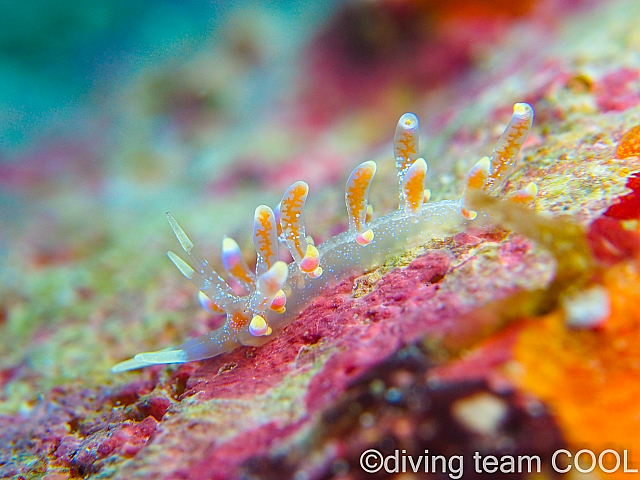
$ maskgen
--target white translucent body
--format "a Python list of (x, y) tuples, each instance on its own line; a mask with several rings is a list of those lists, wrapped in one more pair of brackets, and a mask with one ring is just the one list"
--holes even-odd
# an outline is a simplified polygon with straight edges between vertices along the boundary
[(159, 363), (178, 363), (209, 358), (231, 350), (241, 345), (259, 346), (265, 344), (297, 318), (300, 313), (321, 291), (349, 277), (363, 273), (382, 264), (391, 257), (434, 238), (440, 238), (457, 231), (466, 223), (460, 212), (461, 206), (460, 199), (424, 204), (416, 215), (408, 216), (403, 212), (397, 211), (375, 220), (368, 225), (375, 233), (374, 239), (369, 245), (363, 246), (357, 243), (351, 232), (344, 232), (318, 246), (324, 271), (320, 278), (312, 278), (301, 272), (294, 263), (289, 265), (289, 277), (284, 288), (287, 299), (287, 310), (282, 315), (269, 310), (264, 315), (274, 333), (267, 337), (254, 337), (248, 331), (235, 335), (230, 334), (227, 325), (194, 339), (190, 339), (174, 349), (142, 354), (113, 367), (112, 372), (119, 372)]
[[(192, 267), (170, 251), (169, 256), (180, 271), (214, 302), (228, 313), (228, 319), (223, 326), (202, 336), (186, 341), (180, 346), (159, 351), (139, 354), (132, 359), (119, 363), (112, 368), (112, 373), (121, 372), (155, 364), (178, 363), (209, 358), (231, 350), (241, 345), (260, 346), (270, 341), (296, 319), (306, 306), (323, 291), (347, 278), (361, 274), (381, 265), (391, 257), (435, 238), (442, 238), (462, 230), (468, 222), (462, 215), (462, 199), (423, 204), (414, 212), (409, 212), (401, 202), (399, 210), (367, 223), (365, 227), (373, 232), (373, 240), (365, 246), (358, 242), (353, 229), (338, 235), (318, 246), (322, 275), (316, 279), (300, 270), (299, 259), (288, 266), (288, 271), (281, 271), (280, 279), (286, 298), (286, 312), (278, 313), (268, 308), (264, 293), (260, 291), (260, 269), (255, 272), (258, 276), (257, 289), (249, 295), (242, 297), (235, 296), (224, 280), (198, 254), (190, 240), (168, 213), (168, 219), (182, 246), (192, 262)], [(245, 315), (258, 315), (264, 318), (272, 330), (271, 334), (262, 336), (252, 335), (248, 322), (246, 328), (233, 329), (233, 313), (241, 312)], [(399, 178), (403, 178), (407, 170), (396, 157)], [(406, 127), (403, 115), (399, 123), (396, 138)], [(504, 160), (512, 163), (515, 158), (509, 157)], [(417, 117), (415, 140), (417, 145)], [(269, 295), (269, 301), (273, 300), (272, 291)], [(281, 243), (287, 243), (284, 238), (280, 238)], [(514, 154), (518, 154), (520, 142)], [(481, 221), (482, 215), (474, 223)]]

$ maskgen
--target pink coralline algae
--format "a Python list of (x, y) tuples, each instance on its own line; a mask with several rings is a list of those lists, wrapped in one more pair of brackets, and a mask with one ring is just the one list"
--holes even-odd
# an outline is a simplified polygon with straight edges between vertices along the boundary
[(114, 390), (104, 388), (97, 391), (85, 389), (74, 391), (62, 388), (55, 389), (26, 416), (0, 417), (0, 444), (13, 446), (14, 451), (29, 452), (33, 459), (27, 472), (5, 448), (0, 451), (0, 478), (8, 478), (13, 475), (32, 475), (46, 471), (47, 465), (45, 458), (57, 466), (66, 468), (74, 476), (84, 477), (97, 472), (115, 458), (134, 456), (150, 439), (171, 403), (170, 399), (159, 393), (151, 394), (156, 384), (150, 381), (136, 381)]
[[(482, 286), (457, 293), (447, 288), (440, 292), (440, 284), (447, 274), (457, 270), (452, 266), (471, 251), (484, 244), (503, 241), (504, 236), (490, 233), (471, 236), (464, 234), (433, 245), (434, 249), (415, 259), (404, 268), (393, 268), (380, 277), (375, 272), (365, 277), (347, 279), (319, 296), (304, 310), (299, 319), (288, 327), (281, 335), (259, 349), (243, 347), (215, 358), (194, 369), (189, 367), (190, 374), (182, 398), (197, 394), (200, 399), (252, 396), (265, 392), (283, 379), (293, 367), (299, 368), (314, 361), (328, 346), (341, 354), (331, 356), (326, 362), (322, 372), (311, 383), (306, 397), (309, 408), (314, 409), (336, 394), (355, 378), (401, 346), (428, 333), (441, 337), (454, 334), (460, 327), (461, 318), (468, 308), (464, 305), (482, 293)], [(520, 240), (514, 239), (514, 247), (504, 248), (500, 256), (506, 269), (520, 269), (524, 265), (536, 262), (530, 244), (515, 246)], [(468, 325), (463, 330), (472, 336), (475, 327)], [(517, 288), (512, 284), (506, 292)]]
[(633, 107), (640, 103), (640, 89), (638, 86), (638, 80), (640, 77), (640, 71), (626, 67), (622, 68), (607, 74), (595, 84), (594, 88), (597, 106), (604, 112), (613, 111), (623, 111)]
[[(112, 389), (71, 391), (55, 390), (27, 416), (3, 417), (0, 441), (30, 451), (34, 457), (45, 458), (79, 476), (89, 476), (101, 471), (114, 459), (134, 457), (154, 435), (176, 401), (184, 402), (193, 397), (197, 402), (250, 400), (269, 392), (280, 384), (293, 372), (308, 369), (321, 357), (326, 359), (320, 371), (313, 377), (304, 396), (304, 417), (290, 424), (269, 423), (222, 441), (214, 441), (202, 451), (195, 452), (191, 469), (179, 468), (166, 478), (232, 478), (239, 472), (259, 471), (280, 460), (267, 454), (279, 440), (313, 424), (316, 412), (338, 421), (335, 413), (323, 412), (335, 399), (354, 388), (360, 392), (364, 375), (375, 370), (382, 359), (393, 356), (398, 349), (427, 335), (437, 338), (455, 338), (461, 329), (468, 335), (481, 335), (479, 324), (464, 319), (470, 302), (482, 292), (471, 290), (455, 293), (448, 285), (448, 278), (464, 267), (474, 249), (505, 240), (505, 234), (499, 231), (472, 235), (465, 233), (434, 243), (412, 260), (411, 255), (396, 266), (391, 264), (364, 277), (346, 279), (314, 300), (294, 323), (273, 341), (260, 348), (242, 347), (201, 364), (185, 364), (163, 381), (153, 366), (146, 378)], [(508, 241), (501, 250), (506, 270), (500, 275), (504, 297), (520, 288), (508, 282), (509, 270), (537, 262), (529, 244), (510, 247)], [(451, 398), (442, 390), (433, 390), (434, 400), (445, 405), (449, 400), (484, 391), (485, 387), (473, 384), (451, 393)], [(25, 474), (10, 458), (4, 458), (0, 472), (4, 475)], [(37, 445), (22, 445), (25, 431), (39, 440)], [(342, 452), (347, 462), (361, 441), (353, 439), (356, 443)], [(387, 406), (384, 394), (370, 400)], [(167, 440), (164, 436), (155, 440), (160, 447)], [(33, 466), (44, 471), (46, 462)], [(165, 452), (170, 456), (172, 447), (165, 446)], [(285, 463), (296, 462), (292, 455)], [(331, 463), (319, 469), (331, 469)]]
[[(303, 449), (295, 450), (287, 455), (253, 456), (240, 467), (239, 472), (249, 478), (268, 479), (273, 472), (280, 472), (283, 478), (294, 478), (302, 472), (306, 478), (339, 478), (342, 474), (355, 479), (371, 478), (360, 466), (361, 453), (372, 448), (382, 452), (384, 456), (393, 455), (395, 451), (419, 452), (430, 459), (443, 454), (448, 460), (453, 454), (459, 457), (464, 478), (485, 478), (474, 470), (473, 455), (480, 448), (484, 453), (500, 456), (506, 451), (514, 455), (536, 455), (548, 462), (553, 452), (566, 444), (552, 417), (543, 407), (510, 388), (499, 391), (489, 385), (484, 377), (453, 382), (443, 379), (441, 383), (428, 376), (431, 366), (430, 355), (417, 345), (410, 345), (399, 350), (379, 364), (376, 369), (354, 381), (336, 404), (324, 412), (317, 422), (318, 432)], [(482, 424), (475, 423), (466, 413), (487, 403), (499, 412), (495, 419)], [(311, 462), (310, 459), (324, 451), (332, 454), (325, 455), (322, 462)], [(445, 468), (444, 473), (452, 472), (450, 462)], [(424, 466), (418, 471), (424, 475)]]
[[(467, 316), (473, 299), (482, 295), (481, 288), (455, 292), (448, 284), (448, 275), (455, 276), (476, 249), (495, 244), (504, 245), (499, 251), (505, 270), (492, 280), (503, 289), (501, 295), (507, 296), (521, 288), (508, 282), (509, 272), (538, 261), (529, 243), (516, 237), (512, 247), (502, 231), (461, 235), (431, 244), (425, 252), (413, 259), (409, 257), (398, 266), (388, 265), (381, 268), (386, 273), (374, 272), (364, 277), (350, 278), (317, 297), (280, 336), (260, 348), (242, 347), (200, 364), (186, 364), (178, 368), (176, 375), (186, 378), (184, 391), (179, 398), (182, 403), (191, 400), (198, 402), (248, 401), (269, 393), (294, 372), (302, 372), (311, 367), (321, 358), (325, 358), (322, 368), (309, 383), (304, 396), (304, 418), (289, 424), (270, 423), (247, 431), (222, 441), (214, 441), (197, 455), (198, 460), (190, 470), (181, 469), (166, 478), (232, 478), (240, 472), (259, 472), (286, 466), (281, 478), (288, 478), (297, 469), (305, 469), (295, 459), (299, 452), (280, 459), (269, 454), (273, 447), (293, 433), (314, 424), (317, 414), (334, 419), (325, 423), (326, 435), (336, 435), (331, 425), (339, 419), (325, 408), (353, 389), (360, 391), (370, 375), (378, 375), (380, 360), (393, 357), (403, 345), (412, 344), (425, 336), (458, 341), (460, 331), (469, 337), (477, 337), (498, 326), (484, 323)], [(450, 395), (440, 388), (433, 388), (434, 401), (443, 402), (439, 408), (446, 409), (447, 402), (487, 390), (481, 382), (453, 387)], [(551, 428), (556, 441), (561, 441), (548, 417), (533, 419), (530, 428)], [(361, 443), (355, 436), (350, 450), (338, 450), (344, 461), (353, 462), (350, 457)], [(390, 405), (384, 394), (393, 382), (384, 379), (382, 390), (372, 401)], [(522, 415), (522, 406), (510, 397), (505, 397)], [(334, 459), (317, 468), (330, 472)], [(320, 452), (325, 441), (320, 439), (315, 448)], [(402, 377), (404, 368), (390, 377)], [(403, 358), (407, 351), (399, 350), (398, 357)], [(168, 456), (172, 447), (166, 446)]]
[[(197, 394), (200, 399), (261, 394), (284, 378), (293, 365), (303, 365), (313, 360), (314, 350), (321, 347), (319, 343), (333, 345), (332, 349), (345, 350), (338, 361), (342, 370), (343, 379), (334, 385), (337, 391), (350, 379), (395, 350), (403, 341), (402, 328), (407, 340), (415, 336), (419, 330), (411, 326), (410, 320), (413, 310), (433, 296), (437, 288), (431, 280), (437, 280), (449, 270), (449, 256), (443, 252), (436, 252), (420, 259), (415, 259), (415, 268), (407, 267), (408, 271), (389, 272), (385, 277), (385, 282), (377, 284), (376, 289), (363, 298), (353, 298), (353, 278), (348, 279), (316, 298), (304, 312), (302, 318), (287, 328), (283, 334), (258, 350), (245, 347), (229, 353), (204, 364), (191, 374), (183, 396)], [(330, 365), (336, 361), (329, 360), (325, 367), (331, 380), (336, 382), (338, 373)], [(222, 374), (212, 377), (212, 373), (222, 370), (229, 364), (234, 364), (233, 375)], [(398, 317), (403, 310), (403, 328), (385, 320)], [(313, 392), (308, 395), (308, 402), (323, 401)], [(427, 265), (418, 278), (412, 274)], [(324, 380), (318, 379), (320, 390)], [(422, 318), (422, 327), (429, 323)]]
[[(181, 464), (154, 478), (233, 478), (240, 472), (260, 471), (282, 461), (291, 469), (296, 465), (295, 454), (280, 460), (268, 453), (280, 442), (313, 425), (318, 414), (332, 418), (327, 428), (338, 419), (326, 409), (346, 392), (362, 390), (363, 376), (374, 375), (382, 359), (393, 357), (398, 350), (427, 336), (457, 343), (461, 331), (468, 338), (481, 337), (498, 326), (476, 321), (466, 315), (487, 286), (478, 285), (457, 291), (452, 287), (474, 259), (477, 251), (492, 245), (499, 246), (500, 269), (490, 279), (498, 297), (506, 297), (522, 288), (509, 280), (514, 271), (535, 265), (539, 260), (530, 243), (519, 237), (509, 240), (502, 231), (480, 232), (461, 234), (428, 244), (362, 277), (351, 277), (319, 295), (281, 335), (262, 347), (241, 347), (205, 362), (184, 364), (167, 377), (156, 367), (151, 367), (142, 378), (113, 389), (71, 391), (60, 389), (43, 399), (28, 416), (3, 417), (0, 441), (30, 452), (36, 458), (48, 458), (49, 467), (56, 465), (80, 476), (89, 476), (102, 471), (115, 459), (133, 457), (152, 439), (167, 456), (182, 455)], [(174, 435), (182, 436), (199, 427), (200, 420), (191, 420), (176, 413), (175, 406), (213, 402), (251, 402), (268, 395), (294, 373), (318, 367), (318, 359), (324, 359), (318, 372), (312, 377), (300, 402), (304, 415), (291, 422), (272, 421), (218, 440), (215, 428), (208, 434), (201, 449), (179, 453), (166, 432), (178, 428)], [(487, 390), (482, 384), (452, 387), (451, 395), (436, 387), (432, 393), (434, 402), (442, 402), (441, 409), (450, 400), (469, 396)], [(357, 442), (337, 451), (347, 463), (362, 441), (355, 437), (346, 443)], [(10, 475), (25, 472), (10, 458), (5, 458), (0, 473)], [(375, 394), (372, 401), (385, 411), (394, 392)], [(329, 472), (337, 457), (329, 456), (316, 468)], [(42, 443), (22, 446), (25, 431)], [(316, 447), (321, 451), (325, 441), (321, 436)], [(44, 470), (47, 462), (33, 466)], [(529, 284), (536, 284), (540, 279), (531, 278)], [(505, 396), (505, 405), (515, 401)], [(393, 378), (405, 375), (399, 371)], [(193, 466), (186, 470), (185, 462)]]

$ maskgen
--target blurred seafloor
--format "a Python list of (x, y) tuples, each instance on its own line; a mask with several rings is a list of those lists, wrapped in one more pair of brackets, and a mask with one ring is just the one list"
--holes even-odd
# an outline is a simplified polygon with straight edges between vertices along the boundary
[[(348, 2), (343, 4), (164, 2), (33, 3), (33, 9), (2, 6), (0, 33), (0, 441), (0, 478), (365, 478), (358, 455), (368, 448), (463, 455), (469, 462), (473, 453), (542, 456), (545, 477), (552, 477), (549, 460), (557, 448), (629, 451), (629, 460), (639, 466), (640, 317), (633, 307), (638, 294), (639, 208), (640, 128), (640, 14), (634, 1), (531, 0), (518, 3), (494, 0)], [(319, 242), (346, 228), (343, 187), (348, 174), (360, 161), (375, 158), (380, 166), (370, 197), (378, 215), (394, 210), (397, 197), (390, 143), (398, 116), (413, 110), (422, 120), (421, 152), (429, 164), (428, 186), (434, 200), (460, 197), (465, 173), (481, 156), (490, 154), (517, 101), (528, 101), (536, 111), (535, 125), (521, 155), (521, 166), (504, 188), (505, 195), (535, 180), (539, 190), (535, 212), (569, 215), (570, 225), (530, 213), (485, 231), (470, 230), (432, 241), (377, 271), (345, 283), (319, 297), (281, 336), (262, 348), (243, 348), (210, 360), (111, 376), (110, 366), (139, 352), (160, 349), (206, 332), (220, 320), (198, 309), (193, 289), (166, 259), (165, 250), (178, 248), (163, 215), (169, 210), (216, 266), (222, 234), (236, 238), (250, 259), (252, 210), (260, 203), (275, 205), (289, 184), (304, 178), (310, 185), (308, 231)], [(567, 326), (567, 300), (606, 309), (606, 315), (589, 325)], [(605, 291), (606, 301), (598, 303), (588, 293)], [(463, 477), (475, 477), (470, 462)]]

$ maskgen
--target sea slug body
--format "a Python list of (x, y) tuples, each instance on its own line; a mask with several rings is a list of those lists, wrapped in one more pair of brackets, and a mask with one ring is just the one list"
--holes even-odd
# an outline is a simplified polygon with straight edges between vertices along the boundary
[[(167, 214), (169, 222), (190, 263), (186, 262), (173, 252), (166, 253), (180, 272), (198, 288), (200, 304), (209, 312), (226, 312), (226, 322), (218, 329), (188, 341), (177, 347), (155, 352), (142, 353), (113, 367), (110, 371), (117, 373), (155, 364), (179, 363), (210, 358), (243, 345), (259, 346), (267, 342), (295, 320), (301, 311), (323, 290), (350, 276), (361, 274), (382, 264), (390, 257), (429, 240), (459, 231), (478, 215), (465, 208), (464, 198), (428, 203), (430, 192), (424, 189), (427, 162), (418, 156), (418, 119), (414, 114), (406, 113), (399, 119), (394, 140), (394, 152), (400, 189), (399, 210), (369, 222), (368, 192), (376, 171), (376, 162), (368, 161), (357, 166), (347, 180), (345, 198), (350, 229), (317, 246), (305, 232), (304, 207), (309, 191), (308, 185), (302, 181), (296, 182), (285, 192), (281, 204), (274, 210), (264, 205), (257, 207), (254, 215), (253, 243), (258, 254), (254, 273), (249, 269), (235, 241), (227, 237), (223, 238), (222, 259), (227, 275), (237, 281), (247, 293), (240, 297), (194, 248), (193, 244), (171, 215)], [(472, 168), (467, 178), (465, 192), (475, 188), (494, 195), (513, 171), (518, 153), (532, 125), (533, 109), (527, 104), (519, 103), (514, 106), (513, 118), (498, 142), (491, 158), (485, 157)], [(538, 192), (534, 183), (511, 195), (511, 199), (520, 203), (530, 202)], [(279, 260), (279, 244), (285, 245), (294, 260), (290, 265)]]
[(372, 229), (365, 229), (367, 217), (369, 189), (377, 169), (376, 163), (372, 161), (367, 161), (356, 167), (351, 174), (347, 182), (345, 192), (345, 199), (349, 221), (350, 230), (356, 232), (355, 240), (362, 245), (368, 245), (373, 239), (374, 235)]
[[(488, 194), (496, 193), (513, 172), (516, 166), (517, 155), (527, 137), (533, 123), (534, 112), (532, 107), (525, 103), (518, 103), (514, 105), (512, 118), (497, 143), (491, 158), (485, 157), (478, 161), (468, 174), (463, 197), (463, 203), (467, 192), (471, 190), (481, 190)], [(512, 194), (512, 200), (525, 204), (533, 200), (537, 194), (537, 186), (531, 182), (527, 187)], [(476, 219), (477, 213), (463, 208), (462, 213), (466, 219), (471, 220)]]

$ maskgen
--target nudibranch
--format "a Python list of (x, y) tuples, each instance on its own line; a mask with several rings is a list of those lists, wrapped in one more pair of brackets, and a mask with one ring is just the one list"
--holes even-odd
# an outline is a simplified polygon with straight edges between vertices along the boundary
[[(497, 144), (492, 157), (484, 157), (471, 170), (466, 180), (465, 191), (461, 199), (428, 203), (430, 191), (424, 189), (428, 163), (419, 156), (419, 121), (413, 113), (406, 113), (399, 119), (394, 140), (394, 153), (400, 190), (400, 206), (396, 211), (371, 221), (368, 193), (377, 169), (375, 161), (367, 161), (357, 166), (347, 180), (345, 198), (350, 229), (317, 246), (305, 232), (304, 207), (309, 191), (308, 185), (302, 181), (295, 182), (285, 193), (281, 202), (274, 210), (265, 205), (257, 206), (254, 217), (253, 243), (258, 255), (254, 272), (249, 268), (236, 242), (227, 236), (223, 238), (222, 263), (228, 277), (232, 278), (245, 291), (240, 295), (223, 279), (195, 249), (191, 241), (172, 216), (166, 213), (169, 222), (189, 262), (169, 250), (168, 256), (182, 274), (197, 287), (200, 303), (207, 311), (226, 313), (226, 320), (220, 328), (173, 348), (140, 354), (113, 367), (112, 372), (122, 372), (156, 364), (180, 363), (210, 358), (243, 345), (259, 347), (280, 333), (322, 290), (348, 277), (364, 273), (382, 264), (391, 257), (429, 240), (455, 233), (477, 217), (477, 213), (465, 208), (464, 198), (471, 188), (495, 195), (513, 171), (518, 153), (532, 125), (533, 109), (529, 104), (519, 103), (514, 106), (512, 119)], [(511, 195), (510, 199), (523, 203), (531, 202), (538, 193), (534, 183)], [(281, 260), (279, 250), (284, 245), (294, 259), (289, 265)]]

